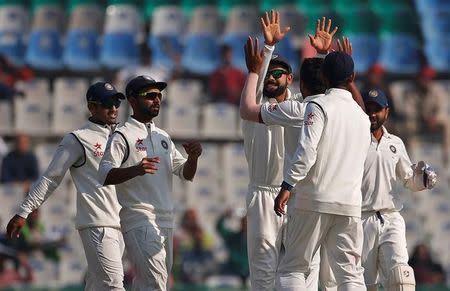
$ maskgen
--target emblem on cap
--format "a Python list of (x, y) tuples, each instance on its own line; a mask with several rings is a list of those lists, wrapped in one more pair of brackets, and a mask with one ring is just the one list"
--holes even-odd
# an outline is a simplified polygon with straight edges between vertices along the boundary
[(277, 54), (273, 54), (272, 57), (272, 59), (275, 59), (279, 56)]
[(108, 83), (104, 83), (106, 84), (104, 85), (107, 90), (113, 90), (114, 89), (112, 85)]
[(390, 145), (390, 150), (393, 151), (391, 152), (395, 154), (397, 150), (396, 151), (396, 147), (392, 145)]
[(153, 78), (149, 77), (151, 76), (144, 75), (143, 78), (148, 79), (146, 80), (154, 81)]
[(369, 96), (375, 98), (378, 96), (378, 91), (376, 90), (372, 90), (370, 91), (369, 92)]

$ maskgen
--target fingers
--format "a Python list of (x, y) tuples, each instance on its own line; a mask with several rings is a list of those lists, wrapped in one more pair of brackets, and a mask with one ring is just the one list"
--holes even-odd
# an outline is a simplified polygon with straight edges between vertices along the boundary
[(286, 27), (285, 27), (282, 32), (283, 35), (289, 32), (291, 28), (290, 26)]
[(157, 163), (161, 162), (160, 161), (159, 157), (146, 157), (142, 159), (142, 162)]
[(326, 31), (327, 32), (329, 33), (331, 28), (331, 19), (328, 19), (328, 21)]
[(324, 31), (325, 29), (325, 17), (322, 17), (321, 27), (321, 31)]
[(11, 221), (7, 226), (7, 236), (12, 239), (12, 238), (16, 237), (17, 238), (19, 237), (20, 229), (18, 225)]
[(280, 23), (280, 15), (279, 11), (275, 11), (275, 23), (278, 24)]
[(254, 48), (253, 55), (256, 56), (259, 54), (259, 41), (257, 37), (255, 37), (255, 43)]
[(263, 18), (264, 24), (265, 26), (269, 26), (270, 22), (269, 16), (268, 12), (265, 12), (264, 19)]
[(343, 51), (343, 48), (341, 43), (339, 39), (337, 41), (338, 49), (339, 51)]
[(245, 55), (247, 56), (251, 56), (252, 48), (252, 38), (249, 36), (246, 43), (244, 47)]
[(314, 37), (310, 34), (308, 34), (308, 35), (310, 42), (311, 46), (313, 46), (314, 47), (313, 43), (314, 45)]
[(316, 34), (317, 36), (317, 32), (321, 31), (320, 30), (320, 19), (317, 19), (316, 26)]
[(332, 37), (333, 37), (338, 30), (338, 29), (337, 25), (330, 34)]

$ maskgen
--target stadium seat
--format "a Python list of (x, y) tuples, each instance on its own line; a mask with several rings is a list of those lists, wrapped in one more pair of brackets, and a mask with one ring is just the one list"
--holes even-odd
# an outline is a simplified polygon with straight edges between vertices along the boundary
[(98, 36), (97, 32), (91, 31), (72, 30), (67, 33), (65, 47), (63, 55), (64, 64), (71, 70), (78, 71), (95, 71), (99, 69), (100, 62), (99, 61), (99, 57)]
[(190, 19), (189, 28), (189, 33), (202, 34), (213, 34), (218, 35), (219, 33), (220, 19), (218, 9), (214, 6), (201, 6), (194, 9), (192, 15)]
[(450, 10), (437, 10), (435, 11), (431, 11), (426, 14), (422, 16), (421, 26), (425, 39), (443, 37), (450, 37)]
[[(51, 101), (50, 94), (39, 93), (42, 89), (38, 83), (41, 80), (35, 80), (26, 83), (25, 88), (26, 96), (23, 98), (16, 98), (14, 101), (14, 106), (15, 130), (35, 135), (44, 135), (49, 133), (50, 125), (50, 107)], [(17, 85), (21, 88), (20, 84)], [(33, 90), (34, 87), (37, 90)]]
[(260, 24), (258, 10), (253, 6), (234, 6), (231, 10), (226, 20), (225, 29), (225, 33), (243, 33), (248, 35), (253, 33), (259, 31), (258, 26)]
[(419, 57), (419, 45), (417, 40), (414, 36), (398, 34), (394, 35), (383, 36), (381, 39), (381, 47), (379, 61), (388, 72), (404, 74), (412, 74), (417, 72), (420, 66)]
[(172, 104), (188, 106), (198, 106), (202, 100), (203, 95), (204, 97), (203, 87), (201, 81), (194, 79), (178, 79), (173, 81), (167, 89), (167, 101), (170, 105)]
[(186, 43), (182, 58), (182, 65), (185, 70), (194, 74), (205, 75), (211, 74), (218, 66), (220, 61), (220, 49), (215, 34), (191, 34), (187, 36)]
[(197, 8), (201, 6), (205, 6), (213, 4), (216, 4), (211, 2), (210, 0), (181, 0), (180, 2), (183, 12), (189, 17), (191, 16), (193, 11)]
[(155, 8), (151, 22), (151, 27), (152, 29), (151, 34), (158, 35), (175, 35), (180, 36), (184, 29), (185, 25), (185, 21), (182, 10), (177, 6), (160, 6)]
[(450, 53), (449, 49), (450, 41), (450, 35), (444, 38), (431, 39), (425, 42), (425, 46), (424, 50), (429, 64), (436, 70), (440, 72), (446, 73), (450, 73)]
[(248, 38), (248, 33), (243, 32), (241, 33), (225, 33), (223, 36), (222, 42), (232, 48), (232, 64), (243, 71), (247, 70), (245, 62), (245, 56), (244, 52), (243, 47)]
[(293, 5), (284, 5), (277, 8), (280, 14), (280, 17), (282, 21), (281, 24), (282, 27), (290, 26), (291, 30), (290, 29), (289, 35), (294, 36), (304, 37), (305, 30), (307, 25), (307, 19), (304, 15), (299, 13)]
[(182, 55), (183, 49), (179, 36), (175, 35), (158, 35), (150, 34), (148, 40), (148, 46), (152, 52), (152, 62), (156, 65), (160, 65), (165, 67), (170, 70), (174, 69), (176, 65), (175, 63), (175, 59)]
[(54, 100), (52, 104), (53, 115), (52, 116), (52, 124), (51, 128), (54, 133), (59, 134), (64, 134), (85, 125), (88, 115), (88, 110), (85, 104), (85, 94), (88, 88), (88, 81), (82, 78), (57, 78), (54, 83)]
[(145, 0), (144, 5), (144, 15), (145, 19), (151, 19), (153, 15), (155, 9), (159, 6), (172, 6), (177, 5), (179, 1), (177, 0), (162, 0), (164, 1), (158, 0)]
[(400, 8), (398, 9), (386, 10), (381, 14), (377, 14), (379, 18), (380, 22), (380, 27), (379, 32), (381, 35), (398, 34), (406, 34), (417, 35), (419, 31), (418, 28), (419, 19), (416, 14), (413, 10), (409, 8), (404, 9)]
[(59, 0), (32, 0), (31, 3), (31, 8), (33, 13), (35, 14), (36, 12), (37, 11), (44, 7), (50, 7), (50, 6), (62, 8), (62, 4), (64, 4)]
[(0, 134), (8, 134), (12, 132), (13, 131), (13, 127), (12, 118), (13, 117), (12, 104), (8, 101), (0, 101)]
[(200, 110), (198, 106), (188, 106), (182, 105), (172, 104), (165, 109), (165, 127), (168, 133), (174, 138), (195, 138), (199, 136), (199, 120)]
[(95, 6), (99, 8), (103, 9), (105, 8), (99, 5), (99, 1), (95, 0), (69, 0), (67, 6), (67, 12), (71, 15), (74, 11), (75, 10), (81, 7), (90, 6)]
[(355, 71), (359, 73), (365, 73), (371, 66), (377, 62), (380, 46), (378, 38), (372, 34), (348, 34), (349, 39), (352, 44), (353, 48), (353, 57), (355, 64)]
[(0, 54), (4, 55), (14, 63), (20, 65), (24, 63), (25, 45), (24, 41), (25, 33), (25, 29), (16, 30), (14, 29), (8, 29), (6, 23), (12, 23), (11, 19), (11, 15), (4, 15), (3, 12), (4, 12), (3, 8), (0, 8)]
[(236, 106), (234, 105), (223, 103), (213, 103), (203, 106), (202, 110), (203, 116), (201, 127), (201, 136), (205, 138), (236, 138), (237, 134), (237, 127), (238, 111)]
[(100, 51), (100, 58), (101, 64), (110, 69), (118, 69), (125, 66), (136, 64), (139, 60), (139, 56), (137, 39), (137, 35), (139, 31), (138, 14), (136, 7), (129, 5), (110, 5), (107, 9), (103, 39)]
[(291, 37), (287, 34), (283, 39), (283, 40), (276, 44), (274, 52), (274, 54), (279, 54), (288, 59), (292, 69), (294, 75), (298, 75), (299, 73), (299, 57), (296, 51), (293, 46)]
[(338, 15), (339, 22), (343, 25), (338, 29), (342, 30), (342, 34), (346, 36), (350, 34), (361, 34), (359, 33), (368, 34), (373, 34), (377, 33), (378, 29), (378, 22), (376, 17), (370, 10), (366, 9), (362, 9), (358, 10), (342, 10)]
[(320, 14), (322, 15), (329, 12), (331, 7), (330, 2), (329, 0), (296, 0), (296, 5), (299, 11), (302, 13), (310, 14), (311, 13), (316, 14)]
[(449, 11), (450, 9), (450, 2), (446, 0), (415, 0), (416, 8), (416, 9), (422, 16), (426, 15), (430, 12), (437, 11)]
[(69, 23), (68, 28), (70, 30), (79, 30), (94, 31), (98, 32), (102, 30), (103, 22), (103, 14), (104, 10), (102, 10), (99, 6), (95, 5), (85, 4), (87, 5), (79, 5), (73, 9), (70, 15)]
[(270, 11), (270, 10), (278, 8), (279, 6), (288, 5), (292, 4), (292, 0), (261, 0), (259, 5), (260, 11)]
[(241, 0), (218, 0), (217, 3), (218, 8), (220, 13), (223, 17), (228, 17), (229, 14), (232, 9), (237, 6), (257, 6), (257, 0), (247, 0), (249, 1)]
[(334, 9), (337, 13), (344, 13), (350, 11), (357, 11), (365, 9), (367, 9), (367, 0), (332, 0), (332, 5)]
[(332, 19), (335, 21), (332, 23), (337, 24), (333, 14), (331, 14), (329, 10), (320, 11), (318, 10), (309, 10), (305, 11), (300, 11), (303, 13), (307, 20), (307, 24), (305, 33), (308, 33), (314, 35), (316, 28), (316, 23), (318, 19), (322, 19), (323, 15), (324, 16), (328, 19)]
[(368, 0), (370, 8), (376, 13), (376, 14), (381, 15), (390, 11), (400, 9), (411, 8), (410, 5), (410, 0), (398, 0), (394, 1), (388, 0)]

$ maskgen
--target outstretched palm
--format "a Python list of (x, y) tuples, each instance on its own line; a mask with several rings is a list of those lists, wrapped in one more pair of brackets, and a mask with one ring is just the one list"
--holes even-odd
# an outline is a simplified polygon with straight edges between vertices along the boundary
[(338, 28), (336, 26), (330, 33), (331, 25), (331, 19), (328, 19), (327, 27), (325, 27), (325, 17), (322, 17), (322, 22), (319, 18), (317, 21), (316, 27), (316, 31), (314, 36), (310, 35), (308, 35), (310, 40), (311, 45), (315, 48), (318, 53), (327, 54), (331, 46), (334, 34), (337, 32)]
[(266, 12), (264, 17), (261, 18), (262, 29), (264, 36), (266, 45), (274, 45), (283, 39), (283, 38), (290, 29), (290, 27), (286, 27), (281, 30), (280, 23), (280, 15), (278, 11), (272, 10), (270, 18), (268, 13)]

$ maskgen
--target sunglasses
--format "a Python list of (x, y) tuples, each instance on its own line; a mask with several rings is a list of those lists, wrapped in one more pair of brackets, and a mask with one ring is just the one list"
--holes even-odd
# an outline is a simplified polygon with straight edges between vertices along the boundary
[(284, 74), (288, 74), (288, 72), (284, 70), (279, 69), (275, 69), (275, 70), (270, 71), (266, 73), (265, 79), (268, 79), (271, 75), (274, 79), (278, 79)]
[(139, 97), (142, 97), (146, 99), (150, 99), (153, 100), (157, 98), (161, 100), (162, 98), (162, 93), (158, 92), (145, 92), (137, 94)]
[(96, 104), (102, 106), (103, 108), (110, 109), (114, 106), (115, 108), (119, 108), (121, 104), (121, 101), (118, 99), (108, 99), (101, 102), (93, 101), (89, 101), (89, 103)]

